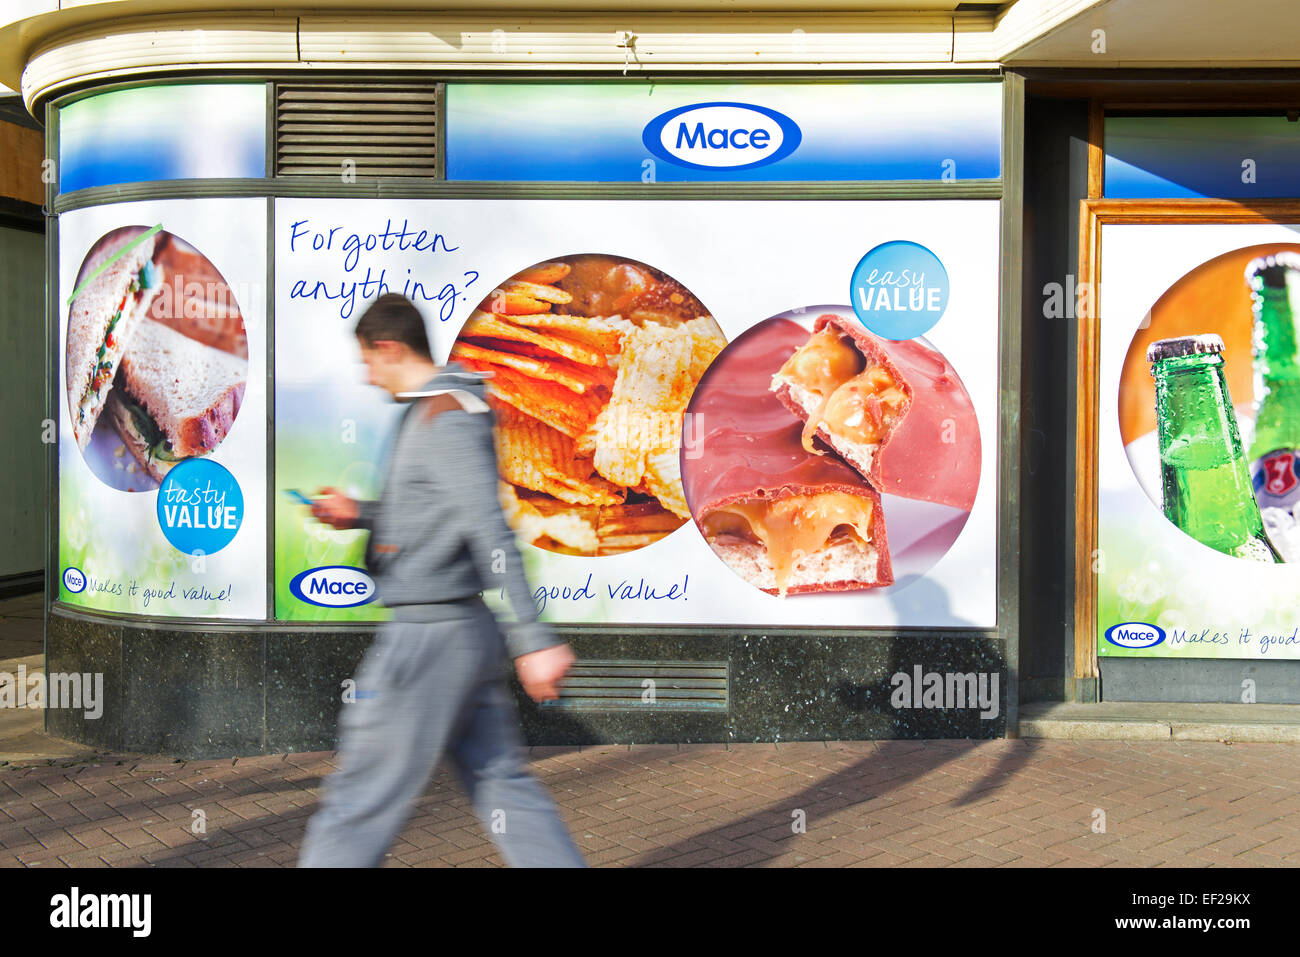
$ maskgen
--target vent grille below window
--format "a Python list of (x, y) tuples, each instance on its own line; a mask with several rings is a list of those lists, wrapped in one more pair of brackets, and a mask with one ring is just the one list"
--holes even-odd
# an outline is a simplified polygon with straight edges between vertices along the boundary
[(728, 694), (727, 661), (678, 661), (582, 660), (575, 663), (562, 685), (558, 701), (545, 702), (546, 706), (577, 710), (668, 711), (677, 712), (726, 712)]
[(353, 170), (357, 177), (437, 177), (438, 86), (430, 84), (360, 84), (282, 85), (276, 88), (276, 175), (307, 175), (340, 176)]

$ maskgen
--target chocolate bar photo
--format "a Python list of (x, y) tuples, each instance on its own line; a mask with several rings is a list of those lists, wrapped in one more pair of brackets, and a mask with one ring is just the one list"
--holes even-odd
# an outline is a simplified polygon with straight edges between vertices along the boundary
[(688, 411), (693, 440), (683, 445), (681, 468), (684, 490), (692, 517), (714, 553), (743, 579), (763, 591), (780, 597), (800, 593), (850, 591), (891, 585), (894, 580), (880, 495), (860, 474), (837, 457), (810, 451), (804, 441), (804, 422), (785, 407), (769, 389), (774, 375), (809, 336), (808, 330), (792, 320), (776, 319), (761, 323), (731, 343), (712, 364), (697, 386)]
[(836, 453), (880, 492), (970, 510), (974, 502), (980, 476), (981, 450), (974, 406), (948, 359), (919, 340), (894, 341), (877, 338), (851, 317), (824, 313), (774, 375), (769, 387), (782, 404), (802, 421), (804, 448)]

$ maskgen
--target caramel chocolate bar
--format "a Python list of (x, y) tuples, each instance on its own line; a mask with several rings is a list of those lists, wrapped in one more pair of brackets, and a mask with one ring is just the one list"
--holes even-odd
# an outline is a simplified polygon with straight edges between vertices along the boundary
[(817, 318), (813, 330), (773, 377), (770, 388), (786, 407), (804, 420), (804, 448), (815, 449), (814, 437), (839, 455), (882, 492), (971, 510), (980, 477), (981, 446), (974, 408), (953, 367), (941, 354), (916, 340), (888, 341), (874, 336), (852, 319), (830, 313)]
[(893, 577), (880, 496), (858, 473), (832, 455), (811, 453), (803, 443), (803, 422), (785, 408), (769, 388), (773, 376), (809, 335), (803, 326), (778, 318), (758, 325), (730, 344), (711, 365), (696, 388), (689, 409), (681, 462), (684, 491), (694, 520), (713, 551), (740, 576), (767, 593), (776, 595), (865, 589), (892, 584)]

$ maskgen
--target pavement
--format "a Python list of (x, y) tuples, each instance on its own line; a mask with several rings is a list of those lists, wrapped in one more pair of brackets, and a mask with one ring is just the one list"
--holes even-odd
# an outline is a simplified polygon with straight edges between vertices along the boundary
[[(603, 866), (936, 867), (1300, 866), (1300, 762), (1291, 744), (1022, 740), (823, 742), (786, 744), (617, 746), (531, 749), (531, 768), (549, 789), (589, 863)], [(0, 769), (0, 867), (291, 867), (325, 775), (336, 767), (332, 752), (192, 762), (103, 755), (94, 760)], [(450, 775), (438, 772), (387, 860), (387, 866), (500, 866), (500, 859)]]
[[(595, 866), (1014, 867), (1292, 867), (1300, 865), (1300, 746), (1275, 740), (1189, 739), (1172, 731), (1187, 712), (1165, 705), (1058, 714), (1059, 721), (1107, 720), (1165, 727), (1164, 735), (1102, 737), (1066, 734), (993, 741), (910, 741), (531, 747), (529, 764), (552, 794), (588, 862)], [(38, 711), (0, 709), (0, 867), (291, 867), (325, 777), (337, 767), (333, 751), (187, 762), (153, 756), (100, 753), (43, 734)], [(502, 866), (502, 862), (449, 772), (439, 770), (419, 802), (385, 866)], [(12, 671), (17, 661), (40, 661), (40, 595), (0, 602), (0, 670)], [(1286, 728), (1288, 712), (1260, 713), (1260, 725)], [(1208, 712), (1200, 728), (1240, 712)], [(1031, 711), (1028, 719), (1051, 722), (1051, 716)]]
[[(28, 674), (44, 670), (43, 621), (43, 595), (37, 593), (0, 600), (0, 672), (18, 676), (20, 667), (25, 667)], [(0, 709), (0, 766), (5, 762), (21, 762), (55, 758), (70, 758), (94, 753), (84, 746), (45, 734), (43, 710), (17, 709)]]

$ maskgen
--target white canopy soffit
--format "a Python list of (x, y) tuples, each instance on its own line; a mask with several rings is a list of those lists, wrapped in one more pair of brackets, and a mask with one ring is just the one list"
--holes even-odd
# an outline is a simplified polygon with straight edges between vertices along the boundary
[(381, 0), (366, 10), (360, 0), (5, 0), (0, 15), (0, 82), (20, 90), (29, 108), (71, 86), (160, 72), (391, 69), (455, 71), (595, 71), (632, 75), (698, 71), (916, 70), (989, 69), (1003, 65), (1093, 67), (1295, 65), (1295, 0), (1020, 0), (984, 3), (942, 0), (609, 0), (447, 0), (434, 6), (426, 0)]
[(1067, 22), (1024, 43), (1005, 61), (1012, 64), (1063, 67), (1295, 67), (1300, 61), (1300, 6), (1295, 0), (1110, 0), (1094, 4)]

